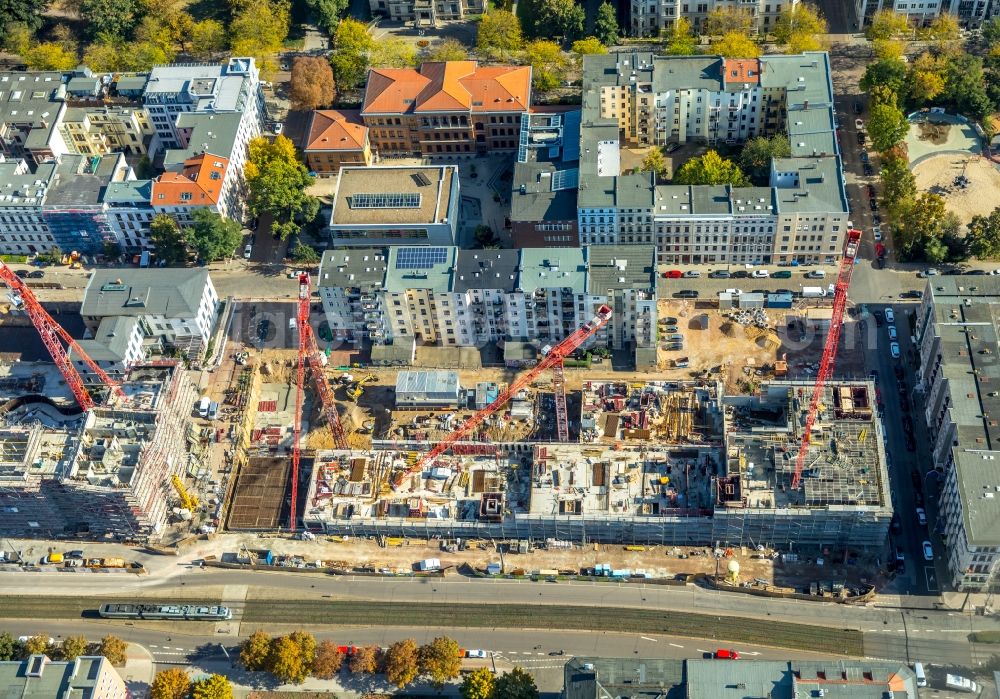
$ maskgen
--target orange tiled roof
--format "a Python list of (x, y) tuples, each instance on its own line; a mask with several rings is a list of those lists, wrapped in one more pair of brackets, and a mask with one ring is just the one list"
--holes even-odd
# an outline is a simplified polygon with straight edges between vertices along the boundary
[(362, 114), (387, 114), (459, 111), (484, 112), (527, 110), (530, 103), (531, 69), (526, 66), (498, 66), (478, 67), (475, 61), (426, 62), (418, 69), (374, 69), (370, 71)]
[(725, 83), (732, 82), (758, 84), (760, 80), (760, 63), (758, 59), (724, 59), (723, 71), (724, 73), (723, 78)]
[(304, 151), (361, 150), (366, 146), (368, 129), (360, 122), (360, 112), (356, 110), (316, 110), (313, 114), (308, 132), (305, 141)]
[(203, 205), (207, 206), (217, 204), (220, 198), (222, 185), (229, 162), (226, 158), (206, 153), (187, 159), (181, 172), (166, 172), (152, 182), (152, 204), (156, 206)]

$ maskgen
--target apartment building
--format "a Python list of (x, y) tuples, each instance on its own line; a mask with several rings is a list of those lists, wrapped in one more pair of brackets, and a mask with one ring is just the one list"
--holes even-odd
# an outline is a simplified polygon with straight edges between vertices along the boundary
[(664, 31), (669, 32), (678, 18), (684, 17), (690, 22), (695, 33), (699, 33), (706, 19), (711, 12), (718, 9), (739, 9), (752, 17), (755, 28), (760, 34), (766, 34), (773, 28), (782, 11), (798, 6), (800, 0), (632, 0), (630, 7), (630, 19), (631, 35), (638, 37), (656, 37)]
[(996, 319), (1000, 310), (1000, 279), (986, 277), (971, 286), (959, 278), (941, 277), (928, 284), (916, 318), (915, 335), (920, 354), (917, 391), (922, 392), (932, 459), (920, 477), (924, 492), (939, 492), (937, 521), (931, 523), (946, 545), (951, 586), (961, 591), (994, 592), (1000, 590), (1000, 481), (994, 461), (1000, 461), (1000, 436), (996, 418), (1000, 413), (1000, 368), (995, 359), (1000, 353), (1000, 336)]
[[(80, 312), (89, 333), (95, 342), (106, 342), (112, 334), (120, 344), (123, 333), (131, 341), (133, 327), (117, 326), (119, 318), (133, 318), (141, 330), (144, 355), (159, 353), (169, 348), (180, 350), (196, 360), (207, 346), (218, 315), (219, 299), (207, 270), (199, 269), (165, 268), (161, 269), (118, 269), (94, 270), (87, 284)], [(120, 353), (124, 362), (135, 360), (135, 352)]]
[(0, 154), (9, 159), (25, 158), (35, 164), (40, 164), (51, 158), (68, 152), (57, 126), (67, 105), (65, 79), (62, 73), (53, 71), (39, 72), (5, 72), (0, 72)]
[[(841, 255), (849, 212), (837, 142), (828, 56), (820, 52), (737, 60), (709, 56), (670, 57), (636, 52), (585, 57), (577, 216), (580, 244), (654, 244), (661, 264), (762, 264), (800, 262), (831, 263)], [(793, 157), (773, 161), (768, 187), (695, 186), (659, 185), (652, 173), (622, 174), (622, 150), (675, 143), (738, 144), (754, 136), (788, 133)]]
[(19, 660), (0, 662), (0, 682), (6, 689), (8, 696), (25, 698), (38, 697), (64, 698), (83, 697), (90, 699), (129, 699), (132, 695), (123, 679), (108, 660), (102, 656), (82, 656), (66, 661), (54, 661), (41, 653)]
[(102, 155), (112, 152), (145, 155), (155, 130), (144, 109), (129, 106), (113, 107), (101, 106), (97, 107), (70, 107), (66, 109), (59, 124), (59, 131), (69, 153), (84, 155)]
[(964, 28), (976, 28), (992, 18), (1000, 15), (1000, 4), (994, 0), (855, 0), (854, 6), (857, 26), (861, 28), (871, 23), (873, 17), (877, 12), (885, 10), (904, 15), (915, 27), (928, 24), (941, 14), (953, 15)]
[(337, 336), (357, 343), (365, 339), (381, 344), (413, 340), (422, 344), (471, 347), (507, 339), (558, 342), (592, 318), (597, 308), (608, 303), (617, 311), (613, 322), (601, 329), (590, 343), (616, 348), (655, 346), (655, 258), (652, 246), (594, 246), (587, 248), (500, 250), (459, 250), (454, 247), (398, 247), (328, 251), (320, 270), (320, 292), (328, 324)]
[(487, 7), (484, 0), (369, 0), (372, 16), (382, 15), (393, 21), (406, 22), (414, 22), (419, 26), (436, 26), (439, 21), (456, 20), (465, 19), (469, 14), (480, 15), (486, 12)]
[(309, 127), (303, 140), (302, 150), (307, 166), (320, 177), (333, 176), (344, 166), (357, 165), (368, 166), (372, 164), (372, 152), (367, 128), (361, 120), (359, 110), (317, 110), (312, 113)]
[(340, 247), (406, 244), (455, 245), (460, 200), (458, 169), (455, 165), (437, 166), (389, 167), (341, 167), (335, 192), (329, 228), (333, 246)]
[(418, 69), (373, 69), (369, 73), (361, 116), (369, 131), (372, 148), (380, 158), (420, 156), (450, 158), (495, 152), (517, 150), (522, 114), (528, 111), (531, 100), (531, 68), (527, 66), (480, 66), (474, 61), (426, 62)]
[(175, 64), (153, 67), (144, 88), (143, 103), (156, 134), (154, 152), (170, 149), (186, 148), (189, 142), (182, 134), (183, 125), (178, 123), (178, 116), (188, 112), (211, 114), (237, 114), (241, 116), (242, 141), (246, 142), (260, 133), (264, 122), (264, 99), (259, 80), (259, 71), (252, 57), (236, 57), (222, 65), (212, 64)]

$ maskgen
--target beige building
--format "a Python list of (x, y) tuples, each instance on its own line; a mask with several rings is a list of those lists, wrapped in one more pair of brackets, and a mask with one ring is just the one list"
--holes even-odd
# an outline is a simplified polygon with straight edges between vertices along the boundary
[(484, 0), (370, 0), (370, 7), (373, 15), (383, 15), (393, 21), (415, 21), (418, 26), (434, 26), (439, 20), (454, 20), (463, 19), (472, 14), (483, 14), (487, 8)]
[(71, 107), (66, 110), (59, 125), (59, 129), (69, 153), (84, 155), (101, 155), (111, 152), (122, 152), (126, 154), (146, 154), (148, 144), (154, 134), (154, 130), (145, 109), (129, 107), (105, 107)]
[(699, 33), (710, 13), (716, 10), (738, 9), (749, 15), (757, 32), (765, 34), (772, 30), (782, 11), (797, 6), (800, 0), (631, 0), (631, 34), (638, 37), (657, 36), (663, 31), (670, 31), (678, 18), (685, 18), (690, 22), (695, 33)]
[(367, 128), (361, 121), (358, 110), (317, 110), (312, 113), (309, 129), (303, 141), (302, 149), (308, 168), (320, 176), (332, 176), (337, 174), (343, 165), (358, 165), (367, 166), (372, 164), (372, 152)]

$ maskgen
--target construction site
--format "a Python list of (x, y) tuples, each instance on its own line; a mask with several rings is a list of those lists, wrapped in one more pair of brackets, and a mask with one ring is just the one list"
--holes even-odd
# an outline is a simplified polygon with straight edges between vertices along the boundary
[(717, 443), (722, 433), (722, 416), (718, 409), (721, 386), (711, 383), (654, 381), (649, 383), (620, 381), (616, 382), (587, 381), (582, 385), (581, 442), (615, 444), (623, 443), (688, 444), (695, 445)]

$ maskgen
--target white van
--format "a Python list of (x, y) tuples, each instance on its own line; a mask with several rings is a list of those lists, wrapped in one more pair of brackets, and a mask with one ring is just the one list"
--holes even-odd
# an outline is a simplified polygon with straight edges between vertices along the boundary
[(927, 687), (927, 681), (923, 666), (921, 662), (915, 662), (913, 668), (916, 679), (916, 683), (917, 687)]
[(198, 413), (199, 417), (204, 418), (208, 418), (209, 410), (211, 403), (210, 399), (206, 396), (200, 399), (198, 406)]

